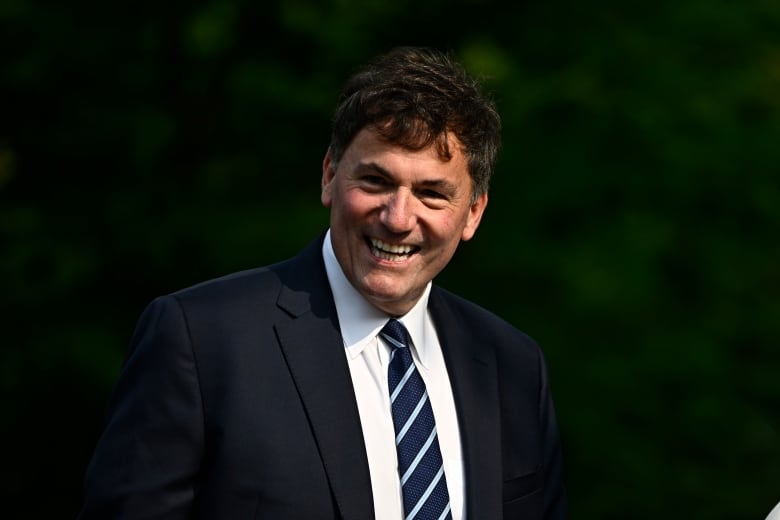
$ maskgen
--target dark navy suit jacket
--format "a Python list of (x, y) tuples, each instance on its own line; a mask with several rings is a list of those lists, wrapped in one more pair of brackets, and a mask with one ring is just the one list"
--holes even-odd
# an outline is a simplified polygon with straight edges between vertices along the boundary
[[(320, 239), (290, 261), (213, 280), (155, 300), (142, 314), (109, 405), (106, 425), (88, 468), (81, 519), (179, 519), (366, 520), (374, 517), (370, 478), (358, 412), (334, 304), (322, 260)], [(465, 472), (467, 517), (471, 520), (512, 519), (562, 519), (567, 517), (560, 444), (544, 361), (538, 346), (524, 334), (491, 313), (435, 286), (430, 293), (429, 310), (436, 327), (451, 380), (460, 429)]]

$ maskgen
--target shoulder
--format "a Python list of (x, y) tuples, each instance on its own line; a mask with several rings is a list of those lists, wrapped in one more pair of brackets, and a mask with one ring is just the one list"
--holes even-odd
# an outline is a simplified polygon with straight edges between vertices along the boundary
[(321, 239), (313, 242), (296, 256), (271, 265), (244, 270), (207, 280), (169, 294), (166, 298), (173, 298), (185, 307), (195, 307), (206, 305), (212, 308), (223, 306), (245, 306), (249, 304), (263, 304), (275, 303), (284, 288), (302, 291), (311, 290), (319, 290), (324, 276), (324, 266), (321, 254)]
[(298, 256), (276, 264), (236, 272), (208, 280), (156, 298), (144, 309), (136, 327), (136, 336), (168, 336), (172, 334), (190, 338), (183, 343), (191, 343), (202, 355), (205, 350), (211, 351), (216, 347), (223, 349), (229, 345), (257, 343), (273, 332), (275, 323), (288, 315), (290, 295), (299, 295), (304, 302), (301, 307), (308, 306), (313, 294), (319, 294), (324, 290), (311, 281), (301, 281), (300, 270), (306, 270), (308, 264)]
[(200, 338), (209, 338), (213, 335), (230, 334), (251, 324), (257, 325), (270, 315), (280, 290), (280, 281), (268, 266), (234, 273), (202, 282), (156, 298), (147, 305), (137, 322), (133, 343), (157, 338), (165, 344), (189, 344), (190, 340)]
[(515, 403), (518, 399), (530, 399), (529, 410), (534, 406), (546, 385), (546, 365), (543, 351), (534, 339), (503, 318), (479, 305), (439, 288), (431, 293), (429, 308), (433, 320), (442, 341), (442, 349), (451, 353), (458, 351), (465, 352), (468, 358), (480, 360), (485, 365), (491, 367), (501, 396)]
[(429, 307), (438, 318), (465, 330), (477, 333), (483, 343), (489, 343), (500, 349), (504, 348), (519, 349), (535, 354), (539, 352), (539, 347), (535, 340), (527, 334), (493, 312), (473, 302), (439, 287), (433, 286), (431, 293)]
[(271, 266), (267, 266), (239, 271), (204, 281), (169, 294), (168, 296), (183, 303), (194, 304), (201, 302), (217, 303), (222, 302), (241, 301), (250, 295), (254, 298), (265, 293), (277, 293), (281, 284), (280, 278)]

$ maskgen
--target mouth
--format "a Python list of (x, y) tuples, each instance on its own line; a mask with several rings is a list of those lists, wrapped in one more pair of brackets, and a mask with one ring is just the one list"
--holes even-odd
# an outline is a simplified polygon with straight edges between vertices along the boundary
[(400, 262), (406, 260), (418, 251), (420, 247), (403, 244), (399, 245), (390, 244), (376, 238), (368, 237), (367, 241), (372, 254), (376, 257), (391, 262)]

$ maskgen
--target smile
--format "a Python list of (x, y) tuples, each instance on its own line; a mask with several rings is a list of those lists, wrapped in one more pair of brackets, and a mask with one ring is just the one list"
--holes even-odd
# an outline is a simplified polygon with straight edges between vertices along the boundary
[(372, 254), (381, 259), (394, 262), (400, 262), (407, 259), (420, 248), (409, 245), (395, 245), (387, 243), (375, 238), (370, 238), (368, 240)]

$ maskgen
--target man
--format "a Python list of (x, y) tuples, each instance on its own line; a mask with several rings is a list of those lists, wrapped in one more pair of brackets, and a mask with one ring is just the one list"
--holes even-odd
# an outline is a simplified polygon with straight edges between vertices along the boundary
[(335, 114), (332, 138), (322, 166), (322, 203), (330, 209), (330, 230), (295, 258), (281, 263), (213, 280), (155, 300), (142, 315), (109, 407), (107, 424), (87, 473), (85, 505), (80, 518), (371, 519), (566, 519), (560, 443), (542, 353), (532, 340), (494, 315), (430, 283), (451, 259), (460, 241), (472, 239), (486, 206), (488, 183), (499, 144), (499, 118), (474, 81), (450, 57), (429, 49), (399, 48), (379, 58), (347, 82)]

